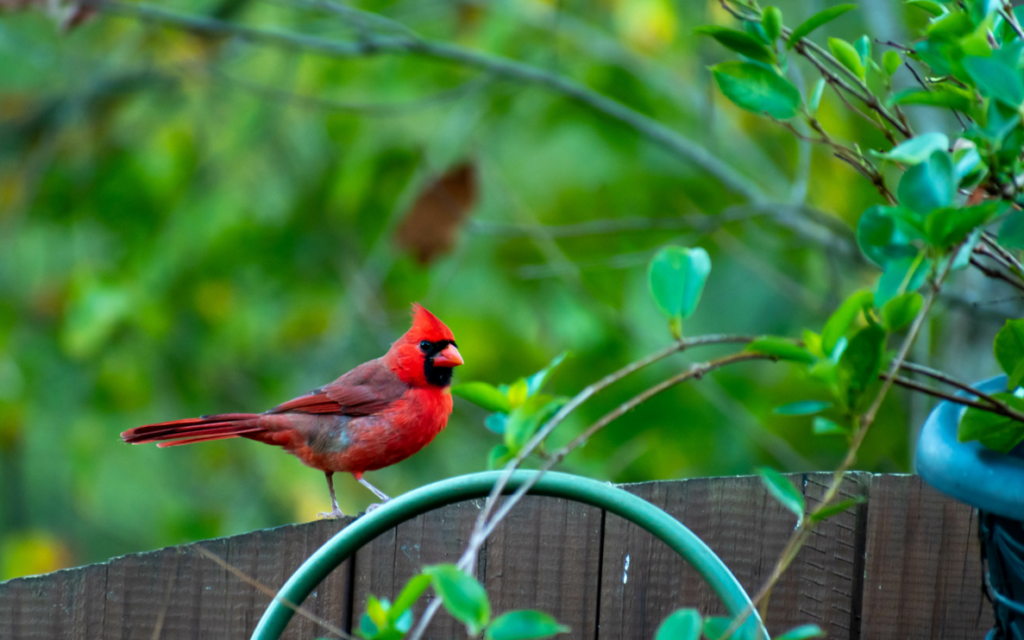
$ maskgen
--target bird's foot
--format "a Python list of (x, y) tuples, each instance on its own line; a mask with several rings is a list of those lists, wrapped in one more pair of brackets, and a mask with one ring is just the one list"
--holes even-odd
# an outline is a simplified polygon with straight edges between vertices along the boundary
[(330, 512), (322, 512), (318, 513), (317, 519), (335, 519), (345, 517), (345, 515), (340, 509), (336, 508)]
[(365, 512), (367, 514), (371, 513), (377, 509), (383, 506), (384, 503), (374, 503), (367, 506)]

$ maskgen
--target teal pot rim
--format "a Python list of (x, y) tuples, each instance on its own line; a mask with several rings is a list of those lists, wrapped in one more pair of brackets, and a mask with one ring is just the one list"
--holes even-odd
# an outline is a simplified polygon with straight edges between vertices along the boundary
[[(982, 510), (1017, 520), (1024, 520), (1024, 444), (1007, 454), (996, 452), (976, 441), (959, 442), (957, 438), (958, 423), (966, 407), (945, 400), (934, 408), (923, 426), (915, 458), (915, 469), (929, 485), (948, 495)], [(1002, 375), (982, 381), (974, 386), (980, 391), (991, 393), (1006, 391), (1006, 376)], [(971, 394), (961, 391), (955, 395), (969, 398)]]

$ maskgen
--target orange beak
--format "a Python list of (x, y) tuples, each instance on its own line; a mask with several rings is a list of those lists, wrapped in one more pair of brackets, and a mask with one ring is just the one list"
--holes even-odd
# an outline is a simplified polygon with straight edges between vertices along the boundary
[(454, 344), (449, 344), (446, 348), (433, 357), (434, 366), (441, 367), (455, 367), (464, 363), (460, 353)]

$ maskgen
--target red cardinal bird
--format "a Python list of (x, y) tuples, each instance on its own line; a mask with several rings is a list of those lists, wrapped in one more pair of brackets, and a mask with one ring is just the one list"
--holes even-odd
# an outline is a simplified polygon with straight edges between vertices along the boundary
[(464, 363), (450, 329), (421, 305), (413, 304), (413, 325), (382, 357), (362, 364), (329, 384), (260, 414), (237, 413), (206, 416), (138, 427), (121, 433), (124, 442), (137, 444), (160, 441), (159, 448), (227, 438), (242, 437), (282, 447), (308, 466), (325, 472), (333, 507), (332, 512), (320, 516), (334, 517), (342, 515), (335, 496), (332, 477), (335, 472), (348, 472), (385, 502), (390, 499), (363, 478), (363, 473), (396, 464), (421, 450), (445, 427), (453, 405), (449, 387), (454, 367)]

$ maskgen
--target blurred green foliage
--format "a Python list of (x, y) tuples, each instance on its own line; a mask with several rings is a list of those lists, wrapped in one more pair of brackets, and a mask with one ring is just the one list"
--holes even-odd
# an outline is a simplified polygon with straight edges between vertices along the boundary
[[(208, 413), (262, 410), (331, 380), (356, 364), (378, 356), (408, 326), (408, 303), (418, 299), (452, 327), (466, 361), (456, 379), (504, 383), (535, 372), (565, 349), (572, 353), (547, 382), (546, 392), (564, 396), (666, 343), (665, 319), (649, 295), (645, 265), (668, 242), (706, 249), (715, 266), (685, 335), (716, 332), (798, 336), (802, 326), (820, 326), (845, 293), (874, 280), (876, 271), (858, 258), (852, 228), (863, 210), (881, 201), (873, 186), (821, 148), (811, 148), (772, 123), (736, 108), (720, 95), (706, 66), (729, 59), (722, 47), (691, 32), (698, 24), (731, 24), (717, 3), (670, 3), (664, 0), (484, 2), (373, 0), (358, 5), (407, 24), (430, 38), (509, 57), (567, 76), (670, 126), (758, 185), (774, 206), (751, 206), (706, 173), (581, 103), (458, 65), (399, 55), (339, 60), (239, 41), (204, 38), (103, 14), (64, 34), (38, 10), (0, 16), (0, 562), (0, 579), (192, 540), (309, 519), (329, 503), (321, 475), (271, 447), (240, 439), (165, 450), (123, 445), (118, 432), (140, 424)], [(805, 378), (793, 367), (750, 362), (661, 395), (609, 426), (565, 462), (570, 471), (621, 482), (750, 472), (763, 464), (789, 471), (832, 468), (846, 449), (843, 438), (813, 435), (811, 417), (775, 414), (774, 407), (807, 398)], [(475, 204), (452, 252), (425, 266), (395, 246), (392, 235), (420, 192), (449, 168), (468, 160), (479, 175)], [(392, 496), (433, 480), (486, 468), (488, 451), (502, 438), (484, 427), (485, 411), (459, 399), (448, 428), (425, 451), (371, 479)], [(230, 3), (184, 0), (163, 5), (193, 15), (225, 15), (242, 23), (352, 41), (360, 35), (341, 18), (282, 2)], [(912, 426), (922, 418), (903, 394), (892, 394), (859, 455), (859, 468), (882, 471), (908, 470)], [(623, 400), (711, 351), (682, 355), (646, 370), (587, 403), (550, 439), (557, 447)], [(877, 148), (889, 148), (882, 134), (826, 92), (816, 112), (829, 131)], [(990, 339), (996, 328), (970, 300), (939, 316), (924, 349), (940, 356), (965, 320)], [(373, 497), (349, 478), (338, 478), (339, 502), (346, 513), (362, 509)], [(897, 29), (926, 19), (919, 10), (894, 8), (866, 27)], [(851, 40), (866, 28), (856, 11), (819, 29)], [(792, 23), (823, 5), (791, 2), (779, 6)], [(985, 346), (976, 367), (992, 367)]]

